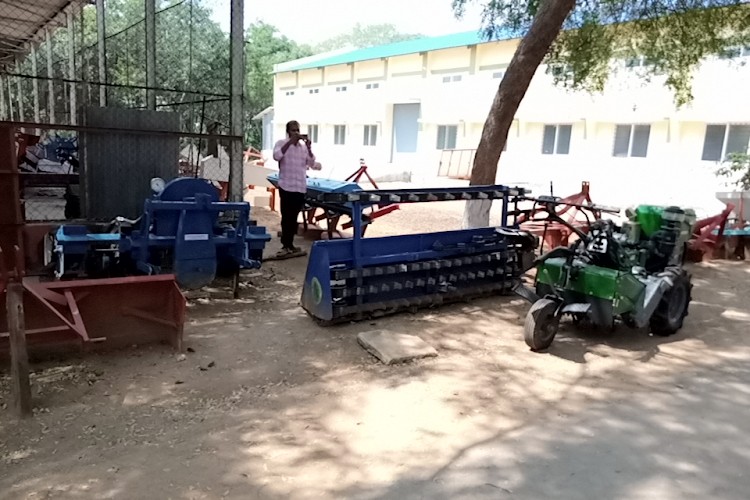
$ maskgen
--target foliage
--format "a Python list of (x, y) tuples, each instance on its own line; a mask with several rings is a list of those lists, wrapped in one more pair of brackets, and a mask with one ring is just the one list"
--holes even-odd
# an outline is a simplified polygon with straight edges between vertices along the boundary
[(273, 66), (276, 64), (312, 55), (311, 49), (305, 45), (300, 46), (295, 42), (280, 34), (275, 27), (260, 21), (250, 26), (246, 33), (246, 89), (245, 112), (245, 138), (248, 143), (258, 148), (261, 146), (261, 122), (252, 120), (255, 115), (273, 104)]
[[(228, 132), (229, 106), (228, 98), (230, 81), (229, 36), (213, 18), (209, 0), (156, 0), (156, 80), (158, 109), (179, 112), (183, 131), (198, 132), (203, 121), (203, 132), (209, 122), (219, 122), (221, 132)], [(108, 105), (142, 109), (146, 104), (146, 91), (142, 87), (146, 85), (145, 17), (143, 0), (106, 0), (105, 16), (106, 30), (107, 83), (112, 84), (107, 90)], [(260, 22), (249, 26), (245, 34), (246, 93), (244, 106), (245, 141), (258, 148), (261, 144), (261, 122), (252, 120), (255, 115), (273, 104), (273, 68), (275, 64), (308, 56), (315, 52), (310, 46), (299, 44), (281, 34), (274, 26)], [(76, 78), (93, 84), (78, 86), (79, 104), (97, 102), (98, 88), (95, 84), (99, 79), (95, 6), (83, 6), (81, 16), (76, 15), (73, 27), (76, 47)], [(317, 52), (351, 45), (362, 47), (402, 40), (420, 36), (399, 34), (392, 24), (365, 26), (357, 25), (348, 33), (331, 38), (315, 48)], [(52, 39), (54, 76), (68, 78), (68, 31), (65, 26), (53, 31)], [(67, 122), (68, 106), (68, 86), (59, 82), (55, 83), (56, 121)], [(46, 49), (38, 48), (39, 72), (46, 76)], [(23, 103), (26, 118), (32, 116), (34, 111), (32, 99), (26, 98)], [(23, 95), (31, 95), (31, 79), (19, 81)], [(30, 57), (21, 62), (21, 73), (32, 73)], [(46, 115), (46, 85), (40, 95), (40, 106)], [(201, 92), (220, 95), (206, 95), (205, 118), (201, 119), (204, 109)]]
[[(218, 24), (211, 19), (211, 11), (202, 0), (157, 2), (156, 29), (156, 86), (165, 89), (174, 89), (178, 91), (157, 93), (157, 104), (159, 109), (180, 112), (184, 130), (198, 131), (203, 110), (201, 102), (202, 96), (191, 92), (207, 92), (217, 94), (229, 94), (229, 39)], [(145, 85), (146, 80), (145, 27), (143, 7), (143, 0), (107, 0), (106, 5), (107, 57), (108, 77), (111, 83), (122, 85)], [(136, 107), (145, 106), (146, 93), (141, 89), (112, 89), (110, 95), (114, 105)], [(205, 107), (206, 121), (218, 121), (228, 125), (228, 101), (215, 101), (216, 97), (209, 96)]]
[(731, 184), (744, 191), (750, 190), (750, 154), (744, 153), (730, 153), (727, 159), (715, 173), (719, 176), (729, 178)]
[(385, 44), (414, 39), (423, 36), (418, 34), (405, 34), (399, 33), (394, 25), (390, 24), (379, 24), (363, 26), (358, 22), (349, 33), (345, 33), (328, 39), (320, 43), (314, 47), (314, 52), (319, 53), (326, 52), (347, 47), (358, 48), (365, 48)]
[[(577, 0), (575, 8), (563, 26), (563, 30), (547, 55), (547, 64), (569, 68), (569, 71), (555, 73), (555, 83), (574, 90), (602, 91), (610, 73), (610, 63), (613, 58), (629, 59), (642, 56), (649, 62), (647, 76), (664, 75), (665, 83), (674, 93), (676, 105), (681, 106), (691, 100), (692, 71), (704, 58), (750, 41), (750, 11), (745, 0)], [(543, 0), (484, 0), (481, 31), (489, 39), (524, 36)], [(481, 0), (453, 0), (454, 13), (461, 17), (467, 3)]]

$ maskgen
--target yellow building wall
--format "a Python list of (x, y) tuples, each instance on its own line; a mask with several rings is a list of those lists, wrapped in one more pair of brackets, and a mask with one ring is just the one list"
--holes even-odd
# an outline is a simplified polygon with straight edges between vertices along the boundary
[(455, 48), (435, 51), (428, 54), (428, 68), (430, 72), (456, 69), (461, 68), (468, 68), (470, 65), (470, 49), (466, 47)]
[(359, 81), (364, 79), (379, 78), (384, 77), (385, 61), (379, 59), (377, 60), (364, 61), (355, 63), (355, 78)]
[(423, 71), (422, 58), (421, 54), (409, 54), (411, 55), (398, 56), (389, 58), (388, 71), (389, 78), (395, 75), (420, 71)]
[(299, 82), (300, 86), (321, 85), (323, 82), (323, 71), (320, 69), (308, 69), (299, 71)]
[(351, 66), (345, 64), (343, 65), (330, 66), (325, 68), (325, 79), (328, 84), (340, 82), (351, 82)]

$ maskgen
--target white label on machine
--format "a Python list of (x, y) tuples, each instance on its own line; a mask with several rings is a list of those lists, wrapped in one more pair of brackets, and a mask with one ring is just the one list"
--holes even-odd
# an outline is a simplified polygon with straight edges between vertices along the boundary
[(205, 233), (201, 234), (185, 234), (184, 239), (186, 241), (206, 241), (209, 239), (209, 235)]
[(588, 250), (592, 252), (599, 253), (606, 253), (608, 248), (608, 242), (606, 238), (601, 233), (596, 233), (591, 241), (588, 246)]

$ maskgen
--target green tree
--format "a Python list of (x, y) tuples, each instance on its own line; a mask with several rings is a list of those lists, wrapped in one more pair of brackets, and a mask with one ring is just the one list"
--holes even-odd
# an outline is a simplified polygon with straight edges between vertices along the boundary
[[(543, 62), (570, 69), (555, 74), (556, 83), (572, 89), (592, 91), (603, 89), (609, 74), (609, 63), (614, 56), (643, 56), (651, 63), (648, 75), (665, 74), (665, 85), (674, 91), (675, 103), (680, 106), (690, 101), (692, 72), (703, 58), (750, 40), (750, 8), (741, 0), (492, 0), (484, 3), (481, 29), (488, 40), (502, 35), (523, 36), (500, 84), (484, 126), (474, 162), (470, 181), (472, 185), (491, 184), (495, 182), (498, 163), (514, 116), (539, 65)], [(488, 225), (491, 201), (468, 202), (463, 224), (469, 228)], [(454, 11), (460, 18), (469, 0), (453, 0)]]
[(750, 191), (750, 154), (746, 153), (735, 153), (728, 154), (728, 158), (723, 162), (721, 167), (715, 172), (718, 176), (727, 178), (729, 184), (743, 191)]
[(320, 43), (313, 48), (316, 53), (320, 53), (344, 48), (349, 46), (355, 48), (363, 48), (418, 38), (422, 36), (418, 34), (407, 34), (399, 33), (395, 26), (391, 24), (379, 24), (363, 26), (358, 22), (349, 33), (344, 33), (328, 39)]
[[(180, 112), (183, 131), (197, 131), (200, 123), (201, 103), (201, 92), (229, 94), (229, 37), (211, 17), (211, 10), (205, 6), (205, 0), (170, 0), (157, 2), (156, 27), (156, 86), (162, 89), (157, 94), (157, 104), (161, 110)], [(107, 83), (115, 85), (108, 88), (108, 106), (145, 107), (146, 90), (130, 86), (145, 86), (146, 79), (144, 0), (107, 0), (105, 4)], [(76, 50), (76, 78), (93, 84), (78, 86), (79, 104), (97, 101), (98, 92), (95, 83), (99, 81), (95, 6), (91, 5), (83, 8), (82, 15), (74, 19), (74, 31)], [(67, 76), (68, 28), (54, 30), (52, 39), (56, 77)], [(209, 96), (206, 108), (207, 119), (228, 123), (229, 100)], [(58, 116), (62, 115), (67, 98), (65, 86), (57, 83), (55, 92), (58, 105)], [(38, 53), (43, 57), (45, 52), (41, 48)], [(39, 71), (47, 72), (42, 64)]]
[(295, 42), (280, 34), (274, 26), (261, 22), (250, 25), (246, 33), (246, 88), (245, 111), (245, 138), (247, 143), (259, 148), (261, 144), (261, 123), (251, 118), (273, 104), (273, 95), (274, 83), (272, 71), (275, 64), (308, 56), (313, 53), (308, 45), (299, 45)]

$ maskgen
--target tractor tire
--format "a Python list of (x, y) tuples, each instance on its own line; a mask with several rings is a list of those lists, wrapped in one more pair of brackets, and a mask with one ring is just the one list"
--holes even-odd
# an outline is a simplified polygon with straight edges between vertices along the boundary
[(524, 340), (532, 351), (542, 351), (550, 346), (558, 330), (559, 324), (559, 318), (555, 315), (558, 305), (556, 302), (548, 299), (541, 299), (533, 304), (526, 317), (524, 327)]
[(677, 332), (683, 325), (684, 319), (688, 314), (688, 310), (689, 304), (692, 298), (691, 295), (692, 288), (691, 277), (686, 271), (682, 270), (675, 278), (673, 287), (665, 293), (650, 320), (650, 327), (653, 334), (661, 336), (670, 336)]

